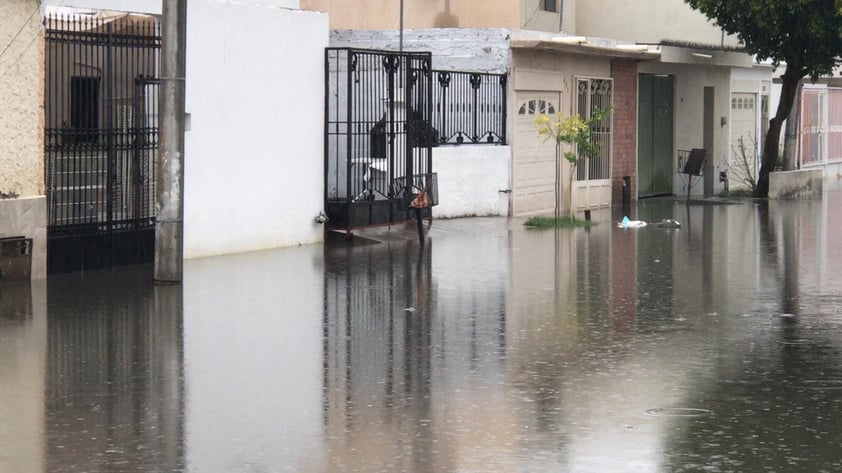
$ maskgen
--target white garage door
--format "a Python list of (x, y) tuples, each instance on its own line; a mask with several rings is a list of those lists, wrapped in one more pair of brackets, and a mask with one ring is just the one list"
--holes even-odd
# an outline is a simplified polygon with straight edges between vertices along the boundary
[(755, 94), (743, 93), (733, 93), (731, 103), (731, 125), (730, 132), (731, 148), (730, 163), (728, 175), (730, 189), (746, 188), (745, 180), (749, 174), (756, 177), (757, 167), (757, 103)]
[(515, 113), (514, 131), (515, 135), (513, 165), (512, 212), (514, 216), (534, 215), (543, 213), (551, 214), (555, 207), (555, 155), (554, 144), (552, 140), (545, 142), (538, 136), (534, 123), (535, 118), (541, 114), (554, 114), (560, 110), (560, 94), (556, 92), (518, 92)]

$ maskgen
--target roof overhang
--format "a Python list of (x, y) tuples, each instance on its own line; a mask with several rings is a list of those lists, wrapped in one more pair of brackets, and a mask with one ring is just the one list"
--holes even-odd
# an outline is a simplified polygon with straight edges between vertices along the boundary
[(731, 49), (718, 49), (688, 46), (659, 45), (661, 53), (660, 62), (664, 63), (683, 64), (690, 64), (714, 66), (735, 67), (752, 68), (755, 64), (753, 56), (745, 52)]
[(511, 49), (535, 50), (576, 54), (645, 61), (657, 60), (661, 53), (656, 46), (623, 43), (599, 38), (591, 38), (580, 36), (569, 36), (527, 31), (513, 32), (510, 42)]

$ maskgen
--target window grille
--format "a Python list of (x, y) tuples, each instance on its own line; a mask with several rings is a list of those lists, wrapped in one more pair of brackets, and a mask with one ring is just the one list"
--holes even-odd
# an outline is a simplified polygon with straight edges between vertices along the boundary
[[(612, 135), (611, 120), (610, 114), (592, 125), (591, 133), (592, 141), (596, 144), (597, 148), (595, 156), (589, 157), (581, 156), (576, 172), (576, 179), (580, 181), (585, 180), (601, 180), (610, 178), (610, 160)], [(611, 79), (577, 78), (577, 112), (583, 119), (589, 119), (593, 112), (611, 107), (613, 83)]]

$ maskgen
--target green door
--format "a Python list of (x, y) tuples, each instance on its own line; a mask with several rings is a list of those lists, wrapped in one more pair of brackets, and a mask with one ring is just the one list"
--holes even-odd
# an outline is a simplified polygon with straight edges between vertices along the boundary
[(673, 76), (639, 74), (638, 99), (638, 197), (669, 194), (673, 194)]

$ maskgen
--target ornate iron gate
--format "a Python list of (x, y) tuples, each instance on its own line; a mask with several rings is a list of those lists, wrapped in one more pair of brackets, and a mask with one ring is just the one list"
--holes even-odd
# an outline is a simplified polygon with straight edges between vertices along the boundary
[(48, 272), (55, 273), (150, 262), (154, 253), (154, 159), (157, 148), (157, 77), (161, 39), (159, 26), (155, 18), (143, 15), (102, 13), (94, 15), (49, 16), (45, 20), (46, 31), (45, 130), (45, 177), (48, 208)]
[[(432, 173), (432, 145), (438, 143), (438, 134), (431, 125), (432, 105), (431, 53), (414, 53), (337, 48), (327, 48), (325, 60), (326, 74), (325, 106), (326, 118), (325, 141), (325, 199), (330, 228), (348, 230), (356, 227), (385, 224), (409, 219), (408, 204), (414, 194), (429, 184), (432, 205), (436, 204), (437, 191)], [(424, 210), (426, 216), (430, 215), (429, 208)]]

